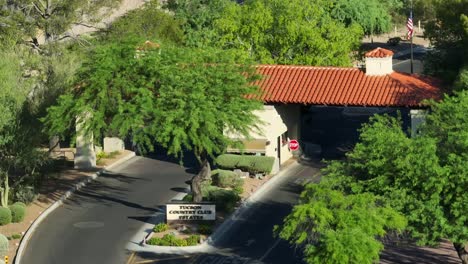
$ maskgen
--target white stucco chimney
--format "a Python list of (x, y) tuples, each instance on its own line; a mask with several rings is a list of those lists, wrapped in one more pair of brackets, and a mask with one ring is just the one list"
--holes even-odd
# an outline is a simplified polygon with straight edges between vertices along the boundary
[(366, 53), (365, 55), (365, 59), (366, 75), (376, 76), (380, 76), (389, 74), (393, 72), (392, 63), (392, 57), (394, 53), (390, 50), (384, 49), (379, 47)]

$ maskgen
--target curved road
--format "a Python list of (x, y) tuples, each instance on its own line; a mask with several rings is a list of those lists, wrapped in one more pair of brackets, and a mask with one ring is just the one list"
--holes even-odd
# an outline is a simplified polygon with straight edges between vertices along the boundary
[(176, 163), (140, 157), (134, 157), (109, 173), (101, 176), (73, 195), (62, 205), (51, 213), (40, 225), (32, 236), (24, 253), (20, 264), (114, 264), (125, 263), (128, 256), (125, 247), (128, 242), (143, 225), (147, 218), (155, 212), (163, 205), (186, 187), (185, 182), (193, 176), (190, 172)]

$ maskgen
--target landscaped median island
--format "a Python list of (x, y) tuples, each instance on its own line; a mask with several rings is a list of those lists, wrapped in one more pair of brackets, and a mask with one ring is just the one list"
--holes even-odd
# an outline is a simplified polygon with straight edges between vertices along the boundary
[(270, 173), (275, 159), (271, 157), (228, 154), (220, 155), (216, 160), (217, 169), (211, 171), (211, 180), (204, 181), (201, 187), (203, 198), (202, 203), (192, 203), (192, 194), (187, 194), (181, 202), (173, 203), (167, 205), (166, 216), (166, 222), (155, 225), (151, 233), (147, 235), (142, 244), (153, 246), (173, 246), (177, 247), (190, 246), (194, 246), (202, 243), (207, 240), (209, 236), (240, 204), (244, 200), (248, 197), (267, 181), (271, 178)]

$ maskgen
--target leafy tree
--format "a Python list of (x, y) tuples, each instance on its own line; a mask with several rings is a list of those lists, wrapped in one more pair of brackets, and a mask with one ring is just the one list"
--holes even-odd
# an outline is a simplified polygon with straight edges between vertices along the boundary
[[(153, 45), (147, 46), (130, 41), (123, 43), (112, 43), (97, 47), (79, 72), (77, 85), (61, 98), (58, 105), (51, 107), (45, 120), (49, 133), (62, 135), (66, 130), (73, 126), (77, 116), (87, 113), (93, 117), (85, 125), (85, 129), (93, 134), (98, 139), (105, 135), (130, 136), (134, 142), (152, 150), (155, 143), (167, 148), (169, 154), (181, 157), (185, 150), (193, 152), (200, 162), (203, 168), (193, 181), (195, 185), (209, 175), (209, 165), (207, 158), (223, 151), (226, 146), (235, 143), (225, 135), (224, 130), (236, 132), (240, 135), (248, 135), (257, 120), (251, 111), (261, 108), (261, 103), (255, 100), (247, 99), (246, 95), (256, 93), (257, 88), (249, 84), (256, 76), (253, 72), (253, 68), (238, 61), (229, 53), (211, 49), (176, 48), (168, 46), (157, 48)], [(194, 200), (199, 201), (202, 195), (194, 184)]]
[(446, 1), (435, 1), (435, 19), (429, 22), (426, 26), (425, 31), (425, 35), (431, 42), (434, 46), (435, 50), (429, 54), (425, 68), (427, 73), (438, 76), (451, 83), (456, 79), (459, 74), (460, 69), (467, 64), (467, 59), (466, 55), (468, 50), (468, 0), (448, 0)]
[(307, 263), (375, 263), (379, 258), (379, 253), (383, 248), (382, 242), (378, 238), (382, 237), (390, 230), (402, 231), (406, 224), (404, 217), (388, 206), (383, 206), (383, 200), (369, 193), (346, 195), (339, 191), (331, 189), (326, 182), (316, 184), (310, 184), (302, 194), (299, 205), (295, 206), (292, 212), (285, 220), (284, 224), (279, 233), (280, 237), (290, 241), (299, 246), (303, 246)]
[(15, 13), (21, 12), (21, 24), (27, 25), (28, 29), (28, 37), (31, 37), (35, 46), (39, 45), (38, 37), (37, 33), (42, 32), (45, 37), (45, 41), (48, 42), (60, 39), (65, 32), (70, 29), (71, 25), (97, 21), (99, 17), (102, 17), (102, 12), (108, 8), (112, 8), (119, 4), (122, 0), (13, 0), (4, 0), (2, 9), (10, 10)]
[(245, 1), (242, 5), (229, 5), (224, 9), (223, 16), (214, 22), (216, 32), (221, 37), (215, 44), (223, 48), (233, 48), (247, 52), (256, 60), (261, 63), (298, 64), (336, 66), (346, 66), (351, 65), (350, 53), (358, 47), (362, 33), (361, 27), (356, 24), (352, 24), (348, 27), (332, 18), (328, 11), (332, 4), (328, 1), (304, 1), (294, 0), (290, 1), (274, 0)]
[(365, 36), (387, 32), (391, 29), (391, 22), (390, 11), (387, 6), (383, 2), (376, 0), (361, 1), (357, 0), (335, 0), (331, 10), (331, 16), (348, 26), (352, 25), (354, 23), (358, 24), (363, 28)]
[(351, 195), (370, 193), (382, 197), (385, 203), (405, 216), (408, 221), (407, 232), (421, 244), (435, 245), (442, 239), (448, 239), (453, 242), (459, 253), (461, 260), (468, 256), (463, 248), (468, 240), (468, 212), (466, 187), (468, 188), (467, 162), (468, 158), (466, 154), (468, 123), (463, 113), (467, 106), (467, 93), (463, 92), (456, 97), (447, 97), (443, 102), (433, 104), (433, 112), (429, 115), (427, 124), (421, 131), (420, 135), (414, 138), (409, 138), (402, 128), (399, 120), (388, 116), (377, 116), (362, 128), (359, 142), (351, 152), (347, 154), (346, 160), (331, 162), (324, 172), (324, 183), (332, 189)]
[(0, 47), (6, 48), (10, 48), (12, 47), (22, 40), (23, 37), (32, 34), (33, 30), (31, 26), (26, 20), (24, 13), (10, 6), (10, 1), (4, 0), (0, 0)]
[(34, 175), (37, 169), (47, 161), (45, 154), (38, 149), (36, 139), (37, 130), (31, 129), (23, 119), (23, 114), (28, 111), (26, 106), (28, 102), (28, 95), (31, 89), (31, 83), (23, 77), (24, 73), (20, 65), (21, 61), (19, 55), (11, 51), (6, 52), (1, 52), (0, 55), (3, 59), (0, 63), (0, 82), (2, 86), (0, 90), (0, 194), (1, 206), (7, 207), (10, 189), (11, 179), (15, 183), (21, 182), (23, 178)]
[(143, 7), (136, 9), (130, 11), (122, 17), (115, 20), (107, 30), (103, 32), (105, 35), (105, 41), (120, 40), (133, 36), (142, 38), (146, 40), (151, 39), (157, 39), (165, 42), (167, 41), (178, 44), (182, 43), (184, 39), (184, 33), (181, 28), (181, 22), (175, 19), (174, 16), (169, 14), (160, 8), (159, 4), (154, 1), (146, 3)]
[(438, 147), (437, 151), (440, 158), (441, 162), (448, 170), (442, 192), (444, 194), (443, 199), (443, 205), (447, 219), (446, 237), (450, 239), (453, 243), (464, 263), (468, 263), (468, 253), (465, 249), (468, 239), (468, 195), (466, 191), (468, 187), (468, 118), (466, 115), (466, 110), (468, 106), (468, 91), (466, 90), (449, 97), (448, 95), (441, 103), (434, 103), (432, 107), (433, 111), (427, 118), (427, 122), (422, 132), (436, 139)]
[(181, 21), (183, 30), (185, 34), (185, 45), (192, 47), (201, 47), (212, 46), (214, 41), (218, 38), (217, 32), (214, 29), (214, 21), (222, 17), (223, 15), (224, 9), (230, 6), (236, 5), (233, 1), (229, 0), (168, 0), (164, 7), (175, 13), (176, 18)]

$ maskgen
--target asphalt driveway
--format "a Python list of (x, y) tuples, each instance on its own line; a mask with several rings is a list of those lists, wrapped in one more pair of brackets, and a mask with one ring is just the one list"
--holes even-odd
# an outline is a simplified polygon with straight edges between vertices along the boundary
[(186, 187), (186, 183), (193, 175), (185, 168), (176, 163), (140, 157), (134, 157), (110, 172), (101, 176), (73, 195), (61, 206), (51, 213), (38, 228), (31, 238), (23, 256), (21, 264), (107, 264), (117, 264), (126, 262), (127, 254), (125, 246), (151, 215), (180, 191)]

